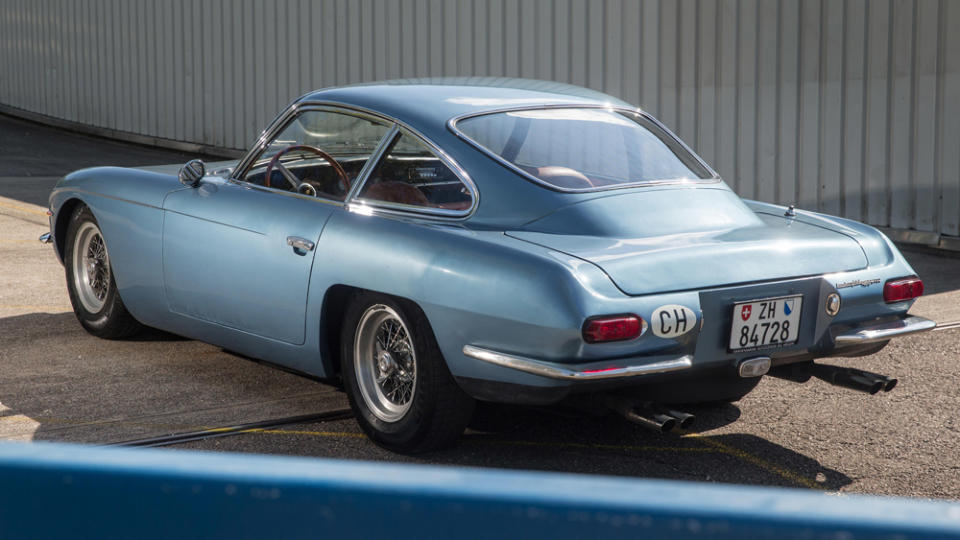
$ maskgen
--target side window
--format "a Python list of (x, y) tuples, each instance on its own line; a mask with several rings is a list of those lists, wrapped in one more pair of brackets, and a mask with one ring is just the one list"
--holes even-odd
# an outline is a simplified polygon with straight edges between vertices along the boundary
[(390, 128), (388, 124), (363, 117), (324, 110), (306, 110), (295, 117), (270, 141), (241, 180), (254, 184), (343, 201), (353, 182)]
[(472, 199), (468, 189), (454, 172), (422, 142), (411, 134), (401, 131), (399, 136), (389, 146), (384, 156), (374, 169), (359, 195), (358, 199), (420, 207), (462, 211), (470, 208)]

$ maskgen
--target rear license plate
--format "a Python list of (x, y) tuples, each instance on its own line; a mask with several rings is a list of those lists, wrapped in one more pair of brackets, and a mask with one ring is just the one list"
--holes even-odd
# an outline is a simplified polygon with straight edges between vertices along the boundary
[(737, 303), (733, 305), (732, 324), (729, 345), (729, 350), (733, 352), (763, 348), (771, 348), (795, 343), (798, 339), (802, 300), (802, 295), (763, 299), (747, 302)]

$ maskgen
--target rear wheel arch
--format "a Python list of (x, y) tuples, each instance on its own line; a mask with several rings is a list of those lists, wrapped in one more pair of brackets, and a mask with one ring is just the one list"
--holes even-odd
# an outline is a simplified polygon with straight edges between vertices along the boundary
[(320, 323), (320, 341), (321, 355), (325, 376), (329, 378), (337, 378), (340, 374), (340, 363), (339, 359), (341, 347), (341, 335), (344, 315), (348, 304), (354, 292), (365, 290), (360, 288), (342, 284), (332, 285), (327, 290), (322, 305)]
[(433, 333), (433, 325), (424, 311), (416, 302), (408, 298), (380, 291), (342, 284), (337, 284), (328, 288), (323, 300), (320, 323), (321, 327), (321, 355), (323, 359), (324, 372), (331, 378), (340, 376), (340, 363), (341, 339), (344, 316), (351, 300), (355, 293), (368, 292), (388, 296), (410, 310), (419, 313), (428, 323)]

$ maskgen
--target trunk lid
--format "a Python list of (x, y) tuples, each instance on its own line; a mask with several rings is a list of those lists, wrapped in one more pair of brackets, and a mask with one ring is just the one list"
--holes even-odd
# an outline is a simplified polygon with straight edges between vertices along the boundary
[(593, 199), (566, 207), (528, 224), (521, 230), (505, 232), (508, 236), (544, 246), (591, 262), (603, 269), (620, 289), (632, 296), (772, 280), (860, 269), (869, 264), (858, 241), (842, 233), (778, 215), (754, 213), (729, 189), (721, 187), (671, 189), (629, 193)]

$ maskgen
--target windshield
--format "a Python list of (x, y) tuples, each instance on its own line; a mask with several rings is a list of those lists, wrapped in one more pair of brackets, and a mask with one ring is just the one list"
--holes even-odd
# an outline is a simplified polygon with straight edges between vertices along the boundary
[(712, 178), (712, 173), (669, 134), (641, 114), (600, 108), (553, 108), (500, 112), (466, 118), (456, 122), (456, 128), (475, 143), (522, 171), (555, 188), (566, 190), (590, 190), (656, 181), (694, 181)]

